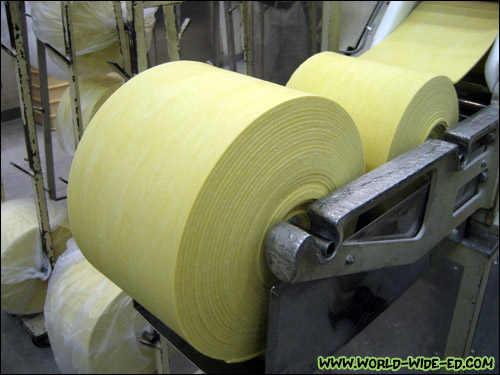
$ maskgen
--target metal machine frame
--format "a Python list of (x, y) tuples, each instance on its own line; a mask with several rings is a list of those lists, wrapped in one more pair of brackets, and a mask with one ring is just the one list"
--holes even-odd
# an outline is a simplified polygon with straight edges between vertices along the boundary
[(205, 372), (309, 372), (315, 369), (318, 355), (331, 355), (360, 332), (428, 270), (438, 258), (445, 257), (463, 266), (460, 286), (444, 356), (466, 357), (470, 351), (492, 262), (498, 255), (498, 224), (493, 225), (494, 214), (498, 209), (499, 100), (493, 100), (491, 104), (446, 132), (444, 141), (430, 140), (311, 204), (308, 208), (311, 227), (302, 229), (293, 218), (274, 227), (268, 236), (267, 249), (268, 262), (272, 271), (281, 281), (271, 289), (266, 356), (234, 366), (202, 355), (136, 302), (136, 308), (162, 336), (159, 347), (174, 346)]
[[(290, 222), (277, 224), (268, 237), (267, 252), (270, 269), (283, 282), (274, 287), (271, 294), (266, 361), (266, 372), (293, 372), (312, 371), (320, 349), (331, 355), (359, 332), (404, 291), (431, 265), (431, 253), (434, 259), (444, 256), (463, 266), (461, 282), (444, 356), (466, 357), (470, 350), (492, 262), (498, 255), (498, 227), (492, 228), (493, 216), (498, 207), (498, 101), (445, 132), (445, 141), (431, 140), (365, 175), (307, 207), (312, 227), (304, 229)], [(298, 306), (297, 299), (305, 300), (306, 310)], [(481, 212), (479, 221), (477, 211), (489, 210), (489, 216)], [(363, 220), (371, 212), (371, 217)]]

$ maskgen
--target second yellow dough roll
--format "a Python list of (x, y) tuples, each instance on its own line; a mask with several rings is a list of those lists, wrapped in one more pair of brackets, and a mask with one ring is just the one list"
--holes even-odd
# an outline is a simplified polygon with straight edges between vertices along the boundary
[(363, 144), (367, 171), (374, 169), (395, 157), (421, 144), (428, 138), (441, 138), (447, 128), (456, 124), (458, 120), (458, 100), (452, 83), (448, 78), (414, 71), (386, 64), (363, 60), (330, 52), (325, 52), (314, 55), (304, 62), (295, 72), (288, 83), (288, 87), (329, 98), (342, 106), (352, 117), (360, 133)]

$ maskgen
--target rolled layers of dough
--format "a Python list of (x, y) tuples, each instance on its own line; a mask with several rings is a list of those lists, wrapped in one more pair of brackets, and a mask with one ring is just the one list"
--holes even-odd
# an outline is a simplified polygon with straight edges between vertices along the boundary
[(263, 242), (273, 224), (305, 211), (307, 204), (358, 177), (364, 172), (362, 144), (356, 128), (347, 112), (332, 101), (201, 63), (182, 61), (157, 66), (129, 80), (107, 100), (91, 121), (77, 149), (71, 170), (68, 191), (69, 216), (76, 242), (93, 265), (202, 353), (211, 357), (231, 361), (241, 361), (260, 354), (265, 348), (269, 288), (275, 281), (267, 266)]
[[(109, 76), (100, 76), (89, 78), (79, 80), (79, 86), (83, 126), (84, 130), (94, 115), (100, 107), (109, 97), (117, 89), (122, 85), (123, 79), (107, 75)], [(55, 124), (58, 138), (61, 148), (69, 154), (74, 156), (75, 148), (75, 133), (73, 123), (73, 115), (71, 105), (70, 91), (68, 87), (62, 96), (57, 111), (57, 115)]]
[(137, 341), (144, 331), (152, 329), (134, 308), (132, 299), (90, 264), (83, 256), (72, 238), (68, 242), (68, 250), (61, 256), (56, 264), (49, 282), (44, 312), (45, 322), (55, 360), (62, 373), (154, 373), (154, 348), (144, 346)]
[(456, 83), (476, 64), (492, 45), (499, 32), (499, 2), (460, 1), (423, 1), (408, 17), (400, 26), (376, 46), (360, 56), (361, 59), (390, 64), (417, 71), (438, 75), (444, 75)]
[[(43, 255), (35, 204), (33, 199), (16, 199), (1, 203), (1, 308), (10, 313), (19, 314), (29, 314), (42, 312), (45, 299), (50, 268), (48, 261)], [(66, 241), (70, 238), (71, 234), (67, 220), (65, 206), (51, 201), (47, 201), (49, 217), (52, 230), (52, 238), (54, 246), (54, 255), (56, 259), (66, 250)]]
[(446, 128), (455, 125), (458, 120), (458, 102), (452, 83), (458, 81), (471, 69), (490, 47), (498, 33), (498, 4), (477, 2), (426, 2), (421, 3), (400, 26), (379, 44), (359, 57), (353, 58), (328, 52), (315, 55), (304, 62), (292, 76), (287, 86), (329, 98), (343, 106), (354, 119), (363, 141), (367, 172), (389, 160), (417, 146), (428, 138), (441, 138)]
[(442, 138), (446, 129), (458, 122), (458, 100), (452, 83), (448, 78), (414, 71), (386, 64), (363, 60), (330, 52), (324, 52), (315, 55), (304, 62), (294, 73), (287, 84), (288, 87), (326, 97), (341, 105), (352, 117), (360, 133), (365, 154), (366, 171), (370, 171), (399, 155), (414, 148), (429, 138)]

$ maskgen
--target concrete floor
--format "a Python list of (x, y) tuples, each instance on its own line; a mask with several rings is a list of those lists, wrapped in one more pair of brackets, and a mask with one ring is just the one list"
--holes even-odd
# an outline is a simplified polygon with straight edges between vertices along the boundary
[[(406, 357), (408, 355), (442, 356), (444, 349), (458, 287), (460, 268), (449, 262), (443, 262), (415, 284), (361, 333), (340, 350), (336, 355), (345, 355)], [(29, 336), (20, 325), (19, 321), (2, 311), (1, 324), (2, 337), (1, 346), (1, 373), (59, 373), (50, 348), (39, 348), (33, 345)], [(1, 165), (6, 199), (10, 199), (33, 196), (30, 178), (9, 164), (11, 160), (27, 169), (25, 146), (21, 121), (19, 119), (1, 123)], [(491, 274), (473, 345), (474, 356), (488, 355), (496, 357), (496, 369), (489, 373), (498, 373), (499, 343), (499, 282), (498, 261), (495, 261)], [(63, 152), (59, 146), (55, 132), (52, 132), (56, 175), (67, 179), (72, 158)], [(176, 368), (180, 371), (192, 371), (193, 367), (180, 359), (175, 358)], [(57, 196), (66, 196), (66, 184), (57, 180)], [(39, 127), (38, 136), (42, 159), (44, 165), (43, 135)], [(65, 200), (60, 201), (65, 204)]]

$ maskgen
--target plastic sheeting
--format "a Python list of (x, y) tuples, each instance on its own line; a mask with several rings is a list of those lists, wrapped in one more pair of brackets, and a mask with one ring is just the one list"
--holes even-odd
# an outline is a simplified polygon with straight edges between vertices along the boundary
[[(1, 305), (5, 311), (15, 314), (31, 314), (43, 311), (47, 285), (47, 280), (50, 275), (51, 269), (50, 264), (42, 249), (35, 204), (33, 199), (16, 199), (1, 203)], [(47, 201), (53, 241), (55, 258), (61, 255), (66, 248), (65, 243), (71, 236), (64, 206), (52, 201)]]
[(88, 260), (125, 291), (203, 354), (228, 361), (239, 361), (261, 354), (265, 348), (269, 292), (275, 280), (267, 266), (264, 243), (268, 229), (282, 220), (304, 212), (307, 204), (358, 177), (364, 172), (363, 154), (360, 137), (350, 116), (338, 105), (329, 100), (198, 62), (178, 61), (154, 67), (129, 80), (106, 101), (90, 123), (76, 151), (71, 170), (68, 189), (68, 211), (75, 239)]
[[(79, 78), (106, 74), (114, 71), (107, 61), (120, 62), (120, 54), (114, 9), (112, 1), (72, 1), (72, 15), (74, 31), (73, 38), (75, 51), (77, 58), (77, 73)], [(31, 12), (33, 23), (33, 31), (38, 39), (51, 45), (61, 53), (65, 55), (64, 37), (60, 1), (36, 1), (32, 3)], [(157, 8), (144, 9), (144, 25), (147, 43), (149, 47), (155, 20), (154, 14)], [(67, 66), (57, 58), (52, 58), (65, 71)], [(125, 2), (121, 2), (124, 18), (126, 17), (126, 9)], [(56, 77), (64, 80), (68, 77)]]
[[(119, 88), (124, 81), (120, 78), (109, 76), (99, 76), (79, 80), (80, 97), (83, 125), (84, 130), (92, 118), (101, 106), (115, 90)], [(55, 123), (57, 132), (58, 139), (62, 149), (72, 156), (75, 152), (75, 131), (72, 119), (73, 114), (71, 104), (70, 91), (68, 87), (62, 96), (58, 107), (56, 121)]]
[[(36, 39), (32, 29), (32, 21), (31, 17), (26, 17), (26, 23), (28, 42), (30, 64), (38, 70), (37, 50)], [(63, 69), (52, 60), (58, 58), (52, 54), (48, 53), (46, 55), (47, 73), (59, 79), (67, 80), (66, 68)], [(11, 43), (8, 28), (5, 5), (5, 1), (1, 1), (1, 41), (6, 46), (11, 47)], [(25, 7), (26, 13), (30, 15), (31, 13), (31, 1), (25, 1)]]
[(67, 243), (68, 249), (59, 259), (50, 278), (44, 313), (46, 327), (56, 362), (62, 373), (153, 373), (155, 368), (154, 359), (154, 349), (138, 343), (136, 338), (141, 336), (143, 332), (152, 330), (148, 324), (133, 307), (133, 300), (91, 265), (80, 252), (72, 238)]

